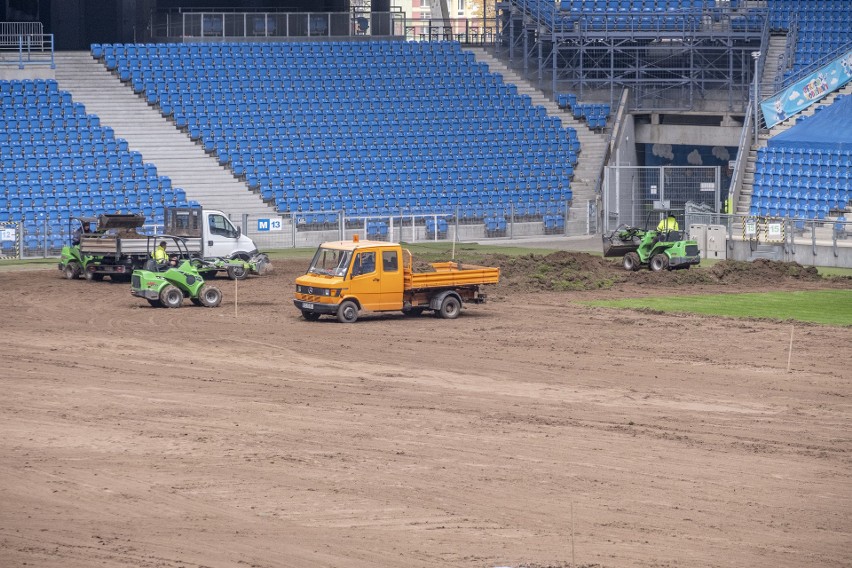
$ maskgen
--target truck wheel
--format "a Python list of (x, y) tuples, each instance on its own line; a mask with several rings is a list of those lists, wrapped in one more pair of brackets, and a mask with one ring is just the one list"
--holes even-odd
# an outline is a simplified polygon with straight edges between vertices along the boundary
[(419, 307), (415, 307), (407, 310), (403, 312), (404, 315), (410, 317), (417, 317), (421, 316), (424, 310), (424, 308)]
[(340, 323), (354, 323), (358, 318), (358, 307), (356, 303), (350, 300), (343, 301), (337, 310), (337, 318)]
[(164, 286), (159, 295), (160, 301), (165, 308), (178, 308), (182, 305), (183, 299), (183, 295), (182, 291), (173, 285), (169, 284), (169, 285)]
[(448, 294), (444, 299), (438, 312), (438, 315), (443, 319), (454, 319), (458, 317), (461, 311), (461, 303), (457, 297)]
[(302, 317), (307, 321), (317, 321), (320, 317), (321, 314), (314, 312), (306, 310), (302, 310)]
[(221, 291), (218, 287), (205, 284), (198, 290), (198, 298), (203, 306), (211, 308), (219, 306), (222, 300), (222, 295)]
[(234, 280), (243, 280), (248, 276), (248, 271), (242, 266), (238, 266), (230, 266), (227, 268), (227, 272), (229, 279)]
[(64, 271), (64, 278), (71, 280), (79, 278), (81, 271), (81, 267), (79, 263), (75, 261), (71, 261), (66, 264)]
[(91, 281), (102, 281), (104, 275), (99, 273), (94, 272), (90, 270), (86, 270), (85, 273), (85, 279)]
[(641, 261), (638, 253), (634, 252), (629, 252), (624, 255), (623, 261), (623, 266), (626, 270), (631, 271), (638, 271), (641, 266)]
[(650, 270), (655, 272), (659, 272), (665, 270), (669, 267), (669, 261), (667, 256), (663, 253), (659, 253), (651, 258), (650, 263)]

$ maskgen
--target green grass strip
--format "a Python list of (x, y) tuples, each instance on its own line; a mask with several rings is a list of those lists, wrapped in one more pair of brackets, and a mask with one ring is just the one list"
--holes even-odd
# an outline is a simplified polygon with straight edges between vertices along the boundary
[(649, 309), (664, 312), (697, 313), (707, 315), (741, 318), (765, 318), (779, 320), (792, 320), (837, 326), (852, 326), (852, 290), (818, 290), (808, 291), (727, 294), (695, 296), (670, 296), (584, 302), (589, 305), (604, 307), (635, 309)]

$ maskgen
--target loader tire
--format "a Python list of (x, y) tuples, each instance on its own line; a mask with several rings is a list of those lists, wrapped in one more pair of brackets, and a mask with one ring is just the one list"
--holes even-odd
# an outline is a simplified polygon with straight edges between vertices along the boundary
[(631, 271), (638, 271), (641, 266), (641, 261), (638, 253), (634, 252), (627, 252), (623, 258), (623, 266), (626, 270)]
[(218, 287), (205, 284), (198, 290), (198, 299), (203, 306), (211, 308), (219, 306), (222, 300), (222, 292)]
[(663, 253), (659, 253), (651, 258), (649, 265), (650, 270), (655, 272), (659, 272), (665, 270), (669, 268), (669, 260), (667, 256)]
[(356, 303), (350, 300), (346, 300), (340, 304), (337, 313), (337, 318), (340, 323), (354, 323), (358, 318), (358, 307)]
[(79, 278), (81, 274), (81, 267), (79, 263), (75, 261), (71, 261), (66, 264), (64, 271), (64, 278), (71, 280)]
[(443, 300), (440, 308), (437, 313), (441, 319), (455, 319), (460, 315), (461, 309), (461, 303), (458, 298), (452, 295), (448, 295)]
[(173, 285), (170, 284), (163, 287), (159, 294), (159, 298), (162, 305), (167, 308), (177, 308), (181, 307), (183, 300), (183, 292)]

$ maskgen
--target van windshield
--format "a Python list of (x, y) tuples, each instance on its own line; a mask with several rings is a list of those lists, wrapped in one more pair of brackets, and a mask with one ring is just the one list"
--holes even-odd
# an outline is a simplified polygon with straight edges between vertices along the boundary
[(308, 272), (309, 273), (343, 277), (346, 273), (352, 255), (352, 251), (326, 248), (320, 247), (315, 254)]

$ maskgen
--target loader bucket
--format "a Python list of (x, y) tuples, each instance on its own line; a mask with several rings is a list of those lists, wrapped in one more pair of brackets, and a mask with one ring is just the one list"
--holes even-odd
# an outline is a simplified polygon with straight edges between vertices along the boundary
[(101, 214), (98, 219), (98, 231), (105, 231), (111, 229), (125, 229), (123, 230), (135, 229), (143, 226), (145, 221), (144, 215), (138, 214)]
[(639, 239), (635, 237), (626, 241), (620, 239), (617, 232), (602, 235), (603, 247), (603, 257), (621, 257), (630, 252), (636, 251), (639, 246)]

